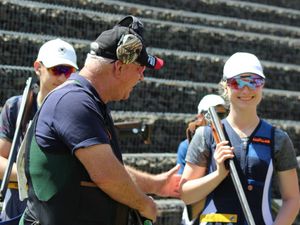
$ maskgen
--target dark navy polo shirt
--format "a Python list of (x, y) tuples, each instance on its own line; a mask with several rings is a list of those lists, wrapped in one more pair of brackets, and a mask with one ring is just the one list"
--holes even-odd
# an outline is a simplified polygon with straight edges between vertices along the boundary
[(99, 144), (110, 144), (117, 158), (122, 161), (121, 155), (118, 142), (115, 133), (112, 120), (107, 105), (103, 103), (95, 89), (87, 79), (77, 74), (72, 74), (70, 78), (61, 86), (52, 92), (45, 100), (38, 117), (35, 135), (37, 142), (42, 149), (53, 152), (64, 151), (69, 151), (72, 155), (77, 149)]
[[(13, 141), (14, 134), (16, 129), (16, 124), (18, 115), (20, 108), (22, 97), (21, 95), (17, 96), (14, 96), (8, 99), (5, 104), (1, 112), (0, 119), (0, 138), (2, 138), (6, 139), (11, 142)], [(34, 116), (37, 111), (37, 108), (36, 95), (34, 95), (34, 100), (30, 114), (29, 120), (31, 120)], [(21, 127), (22, 131), (23, 132), (21, 137), (22, 139), (26, 129), (26, 127)], [(19, 147), (20, 143), (20, 140), (17, 140), (17, 144)]]

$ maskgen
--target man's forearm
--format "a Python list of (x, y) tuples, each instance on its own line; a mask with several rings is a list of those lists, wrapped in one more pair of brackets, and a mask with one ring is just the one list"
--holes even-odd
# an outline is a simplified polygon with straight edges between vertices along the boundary
[(109, 181), (111, 182), (102, 182), (97, 184), (102, 191), (103, 191), (110, 196), (115, 200), (124, 204), (134, 209), (141, 210), (146, 205), (148, 197), (137, 187), (135, 185), (131, 180), (131, 179), (128, 175), (128, 179), (127, 179), (125, 174), (122, 175), (124, 175), (122, 179), (117, 179), (119, 178)]
[(86, 148), (78, 149), (75, 153), (76, 157), (80, 160), (87, 170), (90, 176), (92, 181), (103, 191), (107, 194), (113, 199), (126, 205), (132, 208), (140, 210), (147, 206), (149, 199), (132, 180), (130, 176), (124, 167), (116, 158), (108, 145), (94, 145)]
[(134, 182), (138, 185), (141, 190), (145, 193), (151, 194), (156, 193), (155, 182), (154, 175), (141, 171), (127, 165), (125, 167), (127, 171), (130, 175)]

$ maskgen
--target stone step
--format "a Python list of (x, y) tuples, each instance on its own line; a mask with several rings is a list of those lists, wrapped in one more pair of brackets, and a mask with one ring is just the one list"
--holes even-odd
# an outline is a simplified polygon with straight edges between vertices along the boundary
[[(218, 93), (218, 85), (210, 83), (201, 83), (186, 81), (181, 81), (151, 78), (145, 78), (143, 82), (136, 86), (129, 99), (125, 101), (115, 102), (110, 104), (111, 109), (115, 110), (134, 111), (162, 112), (185, 113), (195, 113), (199, 100), (205, 95), (211, 93)], [(300, 105), (299, 96), (300, 92), (271, 89), (264, 88), (264, 97), (261, 105), (258, 109), (259, 114), (264, 118), (288, 120), (298, 120)], [(4, 69), (0, 71), (1, 75), (0, 77), (3, 81), (3, 93), (1, 97), (2, 101), (0, 105), (4, 105), (4, 100), (8, 98), (11, 92), (5, 92), (6, 89), (22, 93), (23, 88), (26, 78), (22, 77), (19, 79), (11, 79), (11, 71)], [(16, 85), (11, 84), (16, 81)]]
[[(271, 34), (277, 36), (287, 36), (296, 38), (300, 36), (300, 29), (296, 27), (285, 25), (241, 19), (239, 19), (217, 15), (213, 15), (201, 13), (197, 13), (188, 11), (167, 9), (156, 7), (150, 7), (145, 5), (129, 3), (121, 1), (101, 0), (100, 2), (96, 1), (83, 2), (81, 1), (67, 1), (62, 0), (55, 3), (67, 6), (76, 6), (76, 8), (115, 14), (132, 14), (134, 11), (134, 15), (138, 17), (167, 21), (179, 22), (189, 24), (193, 24), (224, 28), (243, 31), (247, 31), (256, 33)], [(41, 3), (37, 3), (30, 1), (9, 0), (9, 3), (6, 3), (6, 7), (11, 8), (9, 4), (13, 5), (14, 7), (19, 6), (28, 7), (28, 5), (46, 7), (44, 6), (54, 7), (54, 6)], [(15, 22), (10, 20), (5, 26), (10, 26)], [(66, 11), (70, 10), (74, 10), (74, 8), (66, 8)], [(14, 9), (11, 13), (13, 14), (18, 9)]]
[[(261, 59), (280, 62), (291, 63), (298, 63), (300, 59), (298, 54), (300, 47), (298, 39), (293, 38), (279, 37), (272, 35), (261, 34), (204, 26), (181, 23), (170, 22), (159, 20), (143, 19), (146, 29), (153, 32), (145, 32), (145, 39), (151, 42), (152, 47), (198, 52), (200, 51), (208, 53), (229, 55), (236, 51), (249, 51), (259, 55)], [(5, 29), (6, 24), (13, 30), (32, 33), (41, 33), (51, 35), (74, 37), (92, 40), (101, 32), (94, 27), (99, 27), (103, 30), (109, 27), (122, 17), (120, 15), (106, 14), (93, 11), (88, 11), (71, 9), (67, 11), (61, 6), (44, 5), (39, 7), (36, 5), (28, 6), (15, 5), (16, 11), (12, 14), (20, 13), (24, 16), (14, 18), (11, 24), (11, 16), (3, 16), (4, 20), (1, 21), (2, 29)], [(30, 23), (24, 23), (24, 21), (37, 21)], [(45, 26), (43, 22), (52, 21)], [(191, 38), (191, 35), (199, 38)], [(5, 14), (8, 10), (3, 10)]]
[[(293, 9), (300, 10), (300, 5), (298, 0), (288, 0), (290, 1), (282, 0), (251, 0), (251, 2), (255, 2), (256, 3), (269, 5), (276, 6), (289, 9)], [(249, 0), (238, 0), (241, 1), (249, 2)]]
[[(134, 3), (138, 4), (142, 4), (146, 6), (152, 6), (170, 9), (184, 10), (188, 11), (205, 13), (230, 17), (241, 19), (246, 19), (251, 20), (254, 18), (259, 21), (271, 22), (281, 24), (299, 26), (300, 11), (296, 10), (298, 7), (290, 9), (261, 4), (247, 2), (245, 1), (212, 0), (200, 0), (196, 1), (192, 0), (164, 0), (166, 1), (154, 0), (150, 1), (146, 0), (126, 0), (126, 2)], [(39, 2), (47, 2), (49, 3), (67, 5), (75, 7), (82, 7), (82, 5), (87, 5), (91, 4), (94, 5), (99, 4), (102, 0), (95, 0), (93, 4), (88, 0), (78, 0), (74, 1), (62, 0), (39, 0)]]
[[(146, 70), (145, 75), (160, 78), (165, 78), (177, 80), (188, 80), (198, 82), (218, 83), (221, 78), (223, 64), (228, 57), (229, 56), (200, 53), (196, 53), (184, 51), (177, 51), (164, 49), (148, 48), (148, 51), (162, 57), (165, 61), (166, 65), (163, 70), (156, 71)], [(0, 60), (0, 64), (15, 65), (32, 67), (32, 65), (36, 57), (39, 47), (46, 41), (52, 38), (57, 38), (54, 36), (48, 36), (0, 30), (0, 51), (2, 52), (2, 56)], [(282, 89), (287, 90), (300, 91), (299, 85), (300, 77), (300, 66), (296, 65), (262, 60), (263, 65), (267, 76), (266, 88)], [(79, 67), (81, 67), (89, 50), (89, 45), (91, 41), (79, 39), (71, 39), (61, 37), (74, 45), (78, 56), (78, 61)]]
[(143, 4), (147, 5), (156, 6), (164, 8), (169, 8), (181, 10), (186, 10), (196, 12), (201, 12), (211, 14), (219, 15), (241, 19), (246, 19), (251, 20), (254, 18), (259, 21), (271, 22), (281, 24), (291, 25), (298, 26), (300, 22), (299, 23), (299, 18), (300, 14), (298, 10), (293, 9), (289, 9), (267, 5), (252, 3), (249, 1), (245, 2), (241, 1), (215, 0), (201, 0), (197, 1), (189, 0), (188, 1), (182, 0), (168, 0), (164, 1), (154, 0), (150, 2), (146, 0), (128, 0), (127, 2)]
[(77, 53), (77, 60), (79, 64), (79, 67), (82, 67), (87, 53), (89, 52), (89, 44), (92, 42), (89, 40), (84, 40), (72, 38), (68, 38), (61, 36), (57, 36), (43, 35), (27, 33), (10, 31), (4, 30), (0, 30), (0, 49), (2, 56), (0, 59), (0, 65), (6, 65), (23, 66), (32, 67), (34, 62), (35, 61), (40, 47), (47, 41), (56, 38), (61, 38), (67, 41), (72, 44), (75, 49)]
[(125, 164), (139, 169), (146, 172), (154, 174), (158, 174), (167, 171), (175, 166), (177, 161), (177, 157), (176, 153), (126, 153), (124, 154), (123, 155), (123, 159)]
[(181, 223), (181, 219), (184, 206), (185, 206), (183, 201), (178, 199), (158, 199), (160, 200), (155, 200), (158, 210), (158, 216), (155, 225), (180, 225)]

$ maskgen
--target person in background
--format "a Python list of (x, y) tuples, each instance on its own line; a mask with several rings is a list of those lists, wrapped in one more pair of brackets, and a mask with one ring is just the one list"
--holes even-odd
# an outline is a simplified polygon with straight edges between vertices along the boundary
[[(33, 65), (36, 76), (37, 75), (39, 82), (39, 89), (34, 94), (34, 98), (31, 109), (29, 120), (32, 119), (43, 100), (48, 93), (61, 84), (74, 72), (78, 69), (76, 52), (70, 44), (60, 39), (55, 39), (46, 42), (40, 47), (37, 58)], [(21, 94), (20, 96), (13, 96), (7, 100), (1, 112), (0, 121), (0, 176), (3, 177), (6, 168), (8, 164), (8, 157), (10, 153), (12, 142), (16, 127), (16, 122), (22, 98)], [(17, 186), (16, 184), (14, 189), (8, 189), (5, 197), (1, 214), (2, 221), (6, 221), (13, 218), (20, 216), (23, 212), (26, 206), (26, 201), (20, 201)], [(16, 166), (14, 165), (11, 173), (10, 180), (12, 182), (17, 182), (17, 175)], [(21, 128), (23, 132), (22, 139), (26, 129), (26, 126)], [(21, 143), (17, 143), (18, 147)]]
[(163, 59), (147, 54), (145, 43), (142, 35), (143, 25), (140, 20), (132, 16), (127, 16), (111, 29), (102, 32), (96, 40), (91, 43), (84, 66), (78, 73), (72, 74), (68, 81), (48, 95), (29, 129), (29, 146), (25, 152), (25, 170), (28, 183), (28, 197), (27, 206), (20, 223), (26, 225), (37, 223), (45, 225), (100, 225), (127, 225), (130, 212), (137, 212), (143, 217), (155, 221), (157, 214), (156, 204), (148, 193), (164, 196), (179, 197), (179, 185), (180, 177), (177, 173), (179, 165), (166, 172), (154, 175), (143, 172), (123, 164), (121, 151), (108, 105), (109, 102), (128, 99), (134, 87), (144, 79), (144, 72), (146, 68), (159, 69), (163, 68)]
[(181, 142), (178, 147), (177, 152), (177, 164), (180, 164), (180, 168), (178, 172), (178, 173), (182, 174), (183, 171), (185, 166), (185, 157), (187, 152), (188, 146), (196, 130), (199, 126), (203, 126), (207, 125), (207, 121), (205, 119), (205, 115), (207, 112), (209, 107), (214, 106), (220, 118), (224, 118), (227, 112), (224, 99), (221, 96), (213, 94), (208, 94), (202, 98), (198, 105), (198, 113), (195, 120), (189, 123), (187, 128), (186, 131), (186, 139)]
[[(297, 163), (294, 147), (287, 133), (280, 129), (273, 126), (258, 116), (257, 108), (262, 99), (265, 76), (260, 62), (256, 56), (250, 53), (242, 52), (236, 52), (226, 62), (223, 69), (223, 78), (220, 84), (223, 90), (223, 95), (230, 105), (228, 116), (222, 120), (225, 135), (228, 140), (215, 144), (210, 127), (200, 127), (196, 132), (189, 146), (186, 158), (186, 163), (181, 182), (181, 197), (187, 205), (204, 199), (205, 205), (199, 216), (200, 224), (214, 225), (219, 224), (232, 224), (243, 225), (247, 223), (233, 183), (225, 163), (226, 160), (232, 159), (238, 172), (248, 203), (256, 224), (263, 225), (291, 225), (298, 213), (300, 200), (297, 172), (296, 173)], [(277, 172), (282, 201), (282, 205), (276, 217), (272, 219), (271, 208), (271, 183), (272, 175)]]
[[(227, 114), (227, 110), (226, 105), (224, 100), (221, 96), (213, 94), (208, 94), (202, 98), (198, 105), (198, 113), (195, 120), (189, 123), (188, 126), (186, 130), (186, 139), (181, 142), (178, 147), (177, 152), (177, 164), (180, 164), (180, 170), (177, 172), (181, 175), (183, 171), (185, 166), (185, 159), (187, 152), (188, 146), (191, 141), (193, 136), (194, 136), (195, 132), (198, 127), (208, 125), (205, 116), (208, 111), (209, 107), (214, 106), (216, 111), (217, 112), (220, 119), (224, 118)], [(185, 207), (183, 212), (182, 217), (181, 225), (187, 225), (192, 224), (193, 220), (192, 222), (188, 217), (187, 208)]]

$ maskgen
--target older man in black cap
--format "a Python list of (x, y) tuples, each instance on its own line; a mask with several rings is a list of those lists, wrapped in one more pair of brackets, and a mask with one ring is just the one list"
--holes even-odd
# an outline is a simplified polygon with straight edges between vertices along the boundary
[(91, 50), (86, 59), (83, 69), (77, 74), (72, 74), (70, 78), (64, 85), (53, 92), (47, 97), (37, 115), (28, 133), (29, 146), (25, 153), (26, 174), (29, 190), (28, 204), (21, 223), (26, 224), (59, 225), (126, 225), (128, 221), (128, 216), (131, 209), (138, 212), (144, 217), (155, 220), (157, 211), (153, 199), (144, 193), (152, 193), (162, 196), (178, 196), (178, 185), (180, 177), (176, 174), (179, 167), (175, 167), (169, 171), (158, 175), (151, 175), (123, 165), (121, 153), (116, 136), (112, 119), (106, 103), (127, 99), (134, 86), (145, 77), (143, 73), (146, 67), (156, 69), (160, 69), (163, 65), (163, 60), (147, 54), (142, 35), (143, 24), (134, 17), (128, 16), (112, 29), (103, 32), (91, 45)]

